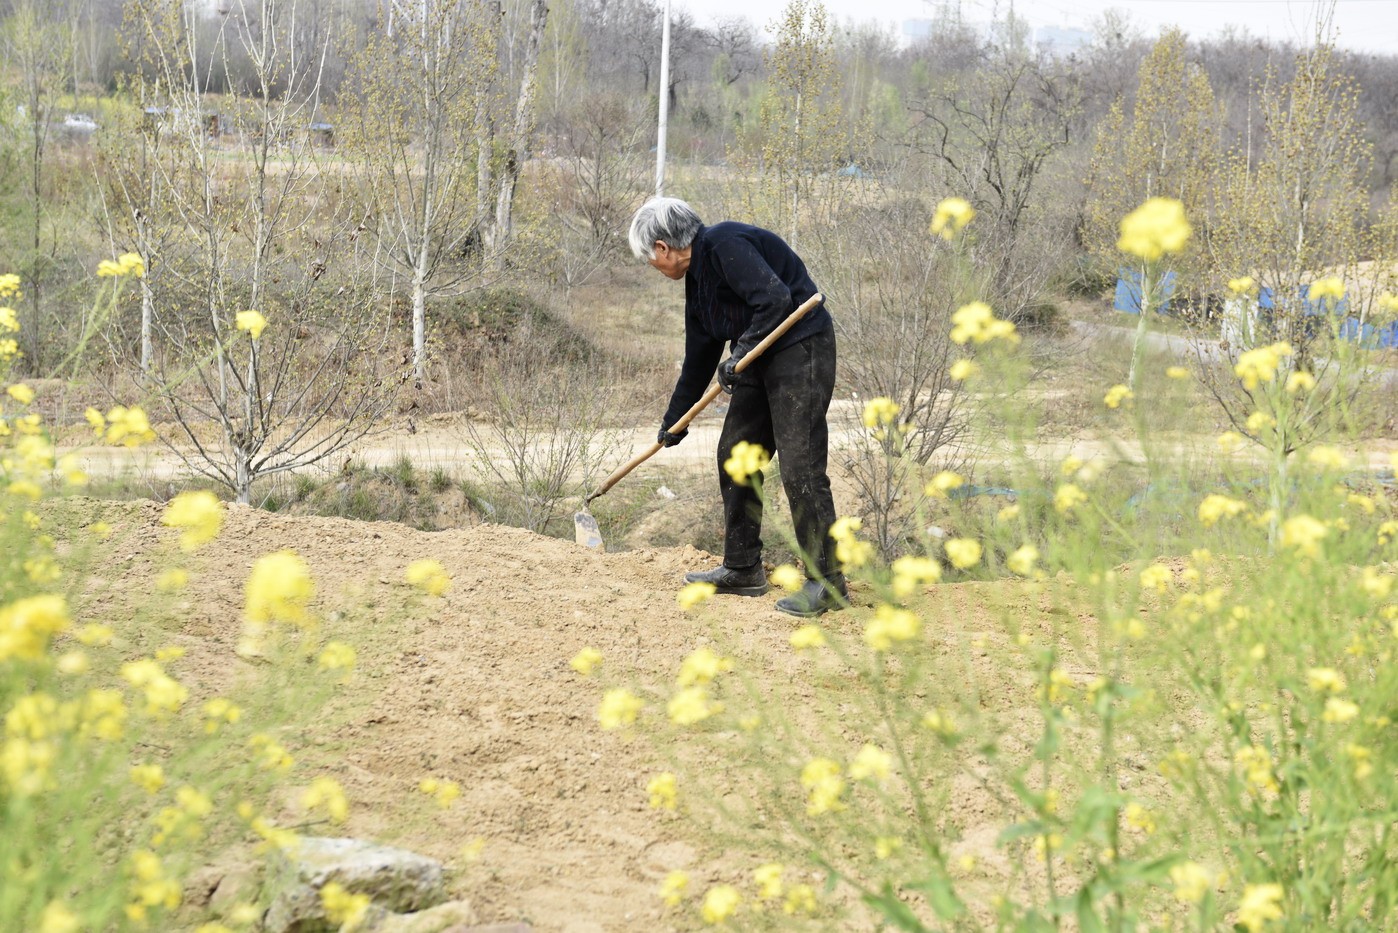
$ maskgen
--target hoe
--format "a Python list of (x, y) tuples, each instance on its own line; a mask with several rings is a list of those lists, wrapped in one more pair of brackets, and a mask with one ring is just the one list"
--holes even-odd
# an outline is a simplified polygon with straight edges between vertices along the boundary
[[(575, 514), (575, 539), (578, 544), (598, 550), (604, 550), (604, 543), (597, 520), (589, 511), (590, 502), (604, 494), (629, 473), (662, 449), (663, 444), (656, 442), (611, 474), (598, 488), (584, 499), (582, 510)], [(823, 295), (815, 294), (797, 308), (768, 335), (739, 361), (733, 369), (741, 373), (806, 314), (823, 301)], [(705, 393), (683, 416), (667, 429), (671, 433), (680, 433), (723, 391), (716, 382)]]

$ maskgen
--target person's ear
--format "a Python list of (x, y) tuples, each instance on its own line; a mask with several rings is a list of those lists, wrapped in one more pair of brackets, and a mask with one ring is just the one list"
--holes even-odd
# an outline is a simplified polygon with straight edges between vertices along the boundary
[(663, 241), (657, 240), (654, 245), (655, 258), (660, 259), (663, 254), (667, 254), (671, 251), (669, 245)]

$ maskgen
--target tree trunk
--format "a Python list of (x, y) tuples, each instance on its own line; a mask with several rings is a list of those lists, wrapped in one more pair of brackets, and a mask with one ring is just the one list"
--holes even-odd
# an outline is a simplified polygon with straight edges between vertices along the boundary
[(153, 323), (153, 294), (151, 286), (146, 278), (139, 279), (141, 291), (140, 367), (143, 375), (149, 375), (152, 363), (153, 349), (152, 331)]
[(413, 309), (412, 313), (413, 335), (413, 364), (415, 381), (419, 389), (426, 372), (425, 323), (425, 310), (427, 275), (426, 269), (429, 244), (423, 243), (419, 255), (419, 261), (413, 278), (412, 291)]
[(533, 123), (533, 103), (540, 46), (548, 14), (547, 0), (533, 0), (530, 17), (530, 30), (522, 70), (522, 75), (514, 122), (505, 163), (501, 174), (497, 196), (491, 263), (498, 269), (501, 264), (504, 250), (512, 235), (513, 200), (523, 166), (528, 157), (528, 149)]

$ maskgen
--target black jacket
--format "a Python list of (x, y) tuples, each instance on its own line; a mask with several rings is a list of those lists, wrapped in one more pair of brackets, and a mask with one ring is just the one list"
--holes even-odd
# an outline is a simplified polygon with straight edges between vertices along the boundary
[[(741, 357), (779, 325), (796, 307), (818, 291), (800, 257), (778, 235), (761, 228), (736, 222), (724, 222), (700, 228), (693, 241), (689, 266), (685, 279), (685, 359), (662, 424), (667, 427), (673, 424), (703, 395), (722, 357), (724, 342), (731, 342), (731, 354)], [(824, 304), (810, 311), (766, 352), (772, 354), (834, 325), (830, 314)]]

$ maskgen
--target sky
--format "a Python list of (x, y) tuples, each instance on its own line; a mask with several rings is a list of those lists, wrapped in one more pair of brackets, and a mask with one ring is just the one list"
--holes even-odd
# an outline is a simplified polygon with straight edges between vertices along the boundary
[[(1193, 38), (1213, 36), (1232, 26), (1258, 37), (1306, 45), (1314, 37), (1318, 10), (1331, 8), (1328, 0), (1108, 0), (1013, 0), (1014, 13), (1034, 27), (1058, 26), (1088, 30), (1105, 11), (1116, 8), (1147, 36), (1154, 36), (1164, 27), (1177, 25)], [(903, 20), (935, 18), (943, 8), (959, 9), (965, 21), (989, 21), (1008, 12), (1012, 0), (823, 0), (837, 22), (875, 20), (887, 23), (900, 33)], [(1357, 51), (1398, 54), (1398, 0), (1334, 0), (1334, 22), (1337, 46)], [(672, 0), (677, 7), (685, 7), (702, 26), (719, 17), (745, 17), (762, 28), (777, 17), (786, 0)]]

